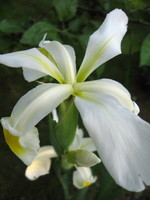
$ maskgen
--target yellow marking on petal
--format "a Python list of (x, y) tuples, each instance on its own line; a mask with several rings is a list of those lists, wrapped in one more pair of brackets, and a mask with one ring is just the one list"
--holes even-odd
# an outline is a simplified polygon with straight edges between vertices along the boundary
[[(108, 39), (107, 40), (101, 47), (100, 45), (100, 48), (96, 50), (94, 57), (92, 56), (88, 59), (86, 59), (87, 61), (86, 60), (84, 65), (81, 65), (80, 69), (79, 70), (76, 78), (77, 82), (83, 82), (89, 75), (90, 74), (95, 70), (95, 68), (93, 69), (94, 64), (97, 62), (97, 61), (102, 55), (105, 49), (109, 43), (113, 38), (115, 36), (113, 36)], [(84, 64), (84, 61), (83, 62)]]
[(40, 58), (36, 56), (23, 53), (18, 53), (16, 54), (20, 54), (31, 57), (36, 60), (42, 65), (44, 69), (48, 71), (50, 74), (51, 75), (55, 78), (58, 82), (63, 83), (65, 82), (64, 79), (61, 74), (59, 70), (57, 72), (58, 67), (57, 69), (57, 66), (55, 72), (54, 69), (51, 70), (49, 65), (41, 59)]
[(91, 182), (89, 182), (85, 181), (83, 184), (84, 187), (87, 187), (91, 185)]
[(52, 61), (50, 62), (53, 62), (57, 67), (58, 69), (57, 63), (56, 63), (54, 58), (52, 56), (47, 50), (43, 48), (39, 48), (38, 50), (45, 56), (50, 60)]
[(26, 152), (24, 148), (20, 145), (19, 138), (20, 138), (19, 136), (15, 136), (10, 133), (7, 129), (3, 129), (6, 142), (12, 151), (17, 155), (21, 155), (25, 153)]
[(88, 82), (78, 83), (73, 86), (76, 96), (83, 96), (82, 94), (83, 92), (83, 94), (87, 92), (90, 93), (99, 93), (113, 96), (125, 107), (131, 111), (134, 112), (134, 105), (131, 99), (131, 98), (130, 94), (128, 94), (123, 90), (117, 87), (117, 86), (110, 83), (104, 82), (94, 82), (90, 81)]

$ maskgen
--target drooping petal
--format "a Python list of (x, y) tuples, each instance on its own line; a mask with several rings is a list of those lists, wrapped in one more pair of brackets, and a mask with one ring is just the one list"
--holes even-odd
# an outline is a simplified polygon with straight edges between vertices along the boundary
[[(32, 79), (30, 74), (26, 71), (24, 72), (25, 76), (25, 79), (31, 81), (35, 80), (35, 78), (39, 78), (45, 75), (50, 75), (61, 83), (65, 82), (61, 74), (56, 65), (52, 62), (37, 49), (36, 48), (32, 48), (32, 49), (21, 51), (11, 53), (0, 55), (0, 63), (12, 67), (20, 67), (27, 68), (34, 77)], [(34, 70), (39, 72), (38, 76), (36, 77), (34, 73)], [(41, 76), (40, 74), (41, 72)]]
[(124, 107), (120, 104), (113, 98), (107, 95), (97, 95), (89, 92), (90, 100), (78, 97), (75, 98), (75, 103), (79, 111), (82, 118), (84, 124), (96, 147), (99, 154), (105, 166), (109, 172), (116, 182), (118, 184), (128, 190), (133, 191), (141, 191), (145, 188), (145, 184), (150, 186), (150, 156), (149, 158), (150, 150), (150, 124), (146, 122), (136, 115)]
[(7, 118), (3, 118), (5, 119), (5, 123), (3, 123), (3, 127), (11, 132), (11, 134), (18, 136), (20, 136), (26, 133), (33, 127), (42, 119), (55, 108), (64, 100), (69, 97), (72, 92), (72, 86), (70, 85), (64, 84), (43, 84), (33, 89), (26, 94), (22, 97), (20, 99), (15, 106), (12, 112), (11, 117)]
[(109, 79), (102, 79), (94, 81), (89, 81), (81, 83), (76, 83), (74, 87), (77, 94), (87, 92), (99, 94), (103, 94), (112, 96), (118, 100), (123, 106), (127, 108), (133, 112), (138, 112), (137, 109), (137, 105), (135, 108), (135, 103), (131, 100), (131, 96), (127, 89), (121, 84), (119, 82)]
[(109, 13), (103, 23), (98, 30), (91, 35), (88, 44), (85, 55), (77, 76), (77, 82), (81, 82), (85, 80), (97, 67), (119, 54), (121, 53), (121, 41), (127, 30), (127, 26), (128, 19), (125, 13), (120, 9), (115, 9)]
[(76, 72), (75, 55), (74, 49), (71, 46), (67, 45), (63, 45), (60, 43), (56, 41), (44, 41), (42, 40), (39, 45), (42, 48), (46, 49), (52, 57), (54, 60), (57, 66), (64, 78), (65, 79), (65, 83), (74, 83), (75, 81)]
[(25, 175), (28, 179), (33, 180), (35, 180), (41, 176), (44, 175), (48, 174), (50, 169), (51, 163), (51, 158), (57, 157), (57, 155), (53, 147), (51, 146), (45, 146), (40, 148), (38, 153), (37, 155), (31, 164), (32, 165), (30, 165), (26, 168)]
[[(22, 136), (21, 137), (12, 135), (7, 129), (4, 129), (4, 134), (6, 142), (10, 148), (13, 152), (18, 157), (27, 165), (31, 164), (31, 163), (36, 156), (39, 149), (39, 141), (38, 132), (36, 128), (35, 127), (31, 129), (26, 135)], [(3, 120), (1, 120), (2, 122), (2, 126), (3, 124)]]
[(89, 186), (96, 181), (97, 177), (93, 177), (91, 169), (86, 167), (77, 167), (77, 170), (73, 172), (73, 184), (76, 188), (81, 189), (85, 187), (88, 187)]
[(32, 164), (28, 166), (25, 172), (25, 176), (30, 180), (32, 181), (37, 179), (41, 176), (48, 174), (49, 174), (49, 172), (51, 165), (51, 160), (49, 159), (43, 159), (41, 160), (37, 160), (32, 162)]

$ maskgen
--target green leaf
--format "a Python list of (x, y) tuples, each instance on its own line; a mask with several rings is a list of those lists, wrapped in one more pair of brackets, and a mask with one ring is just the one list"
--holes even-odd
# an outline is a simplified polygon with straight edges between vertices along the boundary
[(9, 34), (14, 33), (20, 33), (24, 31), (23, 27), (22, 26), (21, 22), (20, 22), (16, 20), (9, 20), (5, 19), (1, 21), (0, 22), (0, 30), (1, 32)]
[(54, 125), (53, 127), (53, 131), (50, 132), (51, 136), (50, 136), (52, 141), (51, 141), (59, 156), (60, 155), (64, 153), (64, 152), (69, 146), (73, 141), (75, 134), (77, 126), (78, 114), (76, 107), (75, 107), (73, 98), (72, 98), (63, 102), (58, 108), (58, 114), (59, 122)]
[(78, 192), (76, 196), (75, 200), (84, 200), (87, 192), (88, 192), (89, 187), (85, 187), (85, 188), (78, 190)]
[(150, 34), (148, 34), (143, 43), (141, 48), (140, 57), (140, 66), (145, 66), (146, 65), (150, 66)]
[(69, 25), (69, 30), (75, 32), (77, 32), (78, 33), (81, 28), (82, 28), (83, 24), (82, 20), (80, 18), (76, 18), (70, 22)]
[(11, 45), (11, 43), (10, 39), (5, 36), (4, 34), (0, 33), (0, 52), (3, 53), (8, 52)]
[(46, 39), (55, 40), (60, 40), (58, 35), (56, 27), (49, 23), (43, 21), (39, 21), (41, 22), (38, 22), (31, 26), (23, 35), (23, 36), (20, 41), (22, 44), (26, 44), (32, 46), (37, 46), (42, 39), (45, 33), (47, 33), (47, 35)]
[(60, 21), (65, 21), (70, 20), (73, 16), (74, 18), (77, 8), (78, 0), (54, 0), (53, 3), (54, 6), (57, 14)]
[(125, 5), (128, 10), (141, 10), (149, 6), (149, 2), (146, 0), (133, 0), (135, 1), (131, 0), (125, 0), (123, 1)]
[(149, 32), (149, 27), (142, 24), (129, 24), (129, 28), (127, 33), (124, 38), (122, 42), (122, 48), (123, 54), (127, 54), (128, 55), (133, 54), (139, 52), (140, 52), (141, 46), (143, 42), (143, 37), (144, 39)]
[(48, 124), (50, 136), (50, 140), (52, 145), (57, 153), (57, 154), (61, 156), (62, 152), (61, 151), (61, 147), (60, 147), (56, 137), (55, 136), (54, 128), (56, 124), (56, 122), (52, 119), (51, 115), (48, 115)]

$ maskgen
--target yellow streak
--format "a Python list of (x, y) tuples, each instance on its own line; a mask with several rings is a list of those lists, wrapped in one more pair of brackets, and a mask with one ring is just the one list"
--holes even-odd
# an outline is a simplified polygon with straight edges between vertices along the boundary
[(19, 136), (15, 136), (10, 133), (7, 129), (3, 129), (6, 142), (10, 148), (16, 155), (20, 155), (25, 153), (25, 149), (20, 145), (19, 138), (20, 138)]
[(95, 51), (95, 54), (93, 58), (93, 56), (88, 59), (86, 59), (85, 64), (83, 59), (83, 64), (84, 62), (83, 66), (81, 63), (81, 66), (79, 70), (76, 78), (77, 82), (83, 82), (89, 75), (90, 74), (98, 67), (94, 68), (96, 67), (93, 68), (94, 65), (97, 61), (102, 55), (105, 49), (109, 43), (113, 38), (113, 36), (111, 36), (111, 37), (107, 39), (105, 43), (101, 46), (100, 47), (100, 48)]
[(53, 66), (50, 66), (44, 61), (38, 57), (33, 55), (22, 53), (17, 53), (20, 54), (31, 57), (39, 62), (46, 71), (50, 73), (49, 74), (55, 78), (58, 82), (63, 83), (64, 83), (64, 80), (62, 76), (57, 67), (56, 66), (56, 70), (55, 68), (51, 69), (52, 68), (49, 68)]

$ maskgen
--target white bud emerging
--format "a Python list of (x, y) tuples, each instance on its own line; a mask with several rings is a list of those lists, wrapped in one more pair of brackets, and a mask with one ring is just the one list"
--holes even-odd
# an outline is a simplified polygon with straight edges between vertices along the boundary
[(84, 167), (77, 167), (77, 170), (73, 172), (73, 184), (76, 188), (81, 189), (85, 187), (88, 187), (89, 186), (96, 181), (97, 177), (94, 177), (92, 174), (92, 172), (90, 168)]

